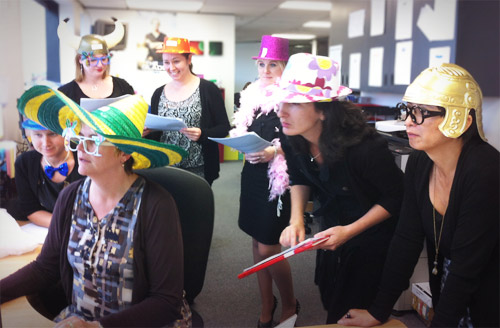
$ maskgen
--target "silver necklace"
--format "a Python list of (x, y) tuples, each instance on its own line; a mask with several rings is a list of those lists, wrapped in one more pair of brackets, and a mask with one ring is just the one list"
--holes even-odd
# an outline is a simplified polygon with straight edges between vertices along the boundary
[[(70, 152), (68, 151), (67, 150), (66, 156), (62, 162), (60, 162), (58, 166), (67, 161), (69, 157)], [(52, 167), (57, 167), (53, 165), (45, 158), (45, 157), (44, 155), (43, 158), (43, 159), (46, 164)]]
[(310, 155), (310, 161), (312, 162), (321, 155), (321, 153), (320, 151), (317, 155), (313, 156), (312, 155), (311, 153)]
[[(436, 216), (435, 212), (436, 212), (435, 208), (432, 204), (433, 210), (433, 220), (434, 234), (435, 254), (435, 258), (433, 263), (434, 265), (432, 272), (433, 276), (438, 274), (438, 256), (441, 239), (443, 228), (444, 223), (445, 215), (443, 215), (439, 234), (439, 238), (437, 238), (436, 227)], [(433, 189), (434, 197), (436, 200), (435, 186), (436, 188), (437, 178), (437, 172), (435, 166), (434, 168), (434, 184)]]

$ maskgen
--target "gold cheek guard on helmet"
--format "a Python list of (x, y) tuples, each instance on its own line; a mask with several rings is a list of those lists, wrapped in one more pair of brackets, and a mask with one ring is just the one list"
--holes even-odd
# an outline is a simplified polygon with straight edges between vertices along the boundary
[(458, 65), (445, 63), (438, 66), (425, 69), (408, 87), (403, 98), (403, 101), (419, 104), (445, 107), (446, 113), (443, 121), (439, 126), (439, 130), (447, 137), (454, 138), (458, 138), (465, 132), (467, 125), (467, 117), (471, 109), (475, 109), (477, 129), (480, 136), (484, 141), (487, 141), (482, 128), (482, 93), (478, 84), (468, 71)]

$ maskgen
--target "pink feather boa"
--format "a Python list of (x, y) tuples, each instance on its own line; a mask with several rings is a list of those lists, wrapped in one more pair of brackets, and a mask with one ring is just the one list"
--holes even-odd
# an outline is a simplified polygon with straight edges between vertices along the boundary
[[(261, 86), (259, 79), (251, 84), (241, 92), (240, 101), (241, 107), (234, 115), (233, 122), (234, 128), (229, 132), (231, 137), (239, 136), (248, 132), (248, 128), (254, 120), (255, 112), (260, 110), (259, 115), (266, 115), (272, 111), (278, 110), (278, 103), (270, 100), (273, 93), (276, 89), (277, 85), (272, 85), (265, 87)], [(269, 202), (284, 194), (289, 187), (289, 177), (287, 171), (287, 166), (285, 158), (282, 154), (277, 154), (272, 160), (268, 162), (268, 173), (270, 196), (269, 194)], [(280, 148), (280, 142), (277, 137), (271, 141), (276, 148)], [(280, 208), (281, 200), (279, 198), (278, 213)]]

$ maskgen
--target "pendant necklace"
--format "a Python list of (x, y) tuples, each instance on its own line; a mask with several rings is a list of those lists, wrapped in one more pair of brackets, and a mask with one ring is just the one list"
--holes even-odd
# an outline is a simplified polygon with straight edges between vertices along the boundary
[[(436, 211), (434, 207), (435, 206), (431, 204), (433, 208), (433, 218), (434, 236), (435, 252), (434, 267), (432, 270), (432, 274), (437, 276), (438, 272), (438, 254), (443, 228), (444, 223), (445, 215), (443, 215), (439, 234), (439, 238), (437, 238), (436, 229)], [(437, 175), (436, 167), (434, 165), (434, 184), (433, 189), (434, 197), (436, 200), (435, 186), (436, 188), (437, 179), (436, 175)]]
[(321, 153), (320, 151), (317, 155), (313, 156), (312, 155), (311, 153), (310, 155), (310, 161), (312, 162), (321, 155)]
[[(43, 158), (43, 159), (48, 166), (53, 167), (57, 167), (53, 165), (45, 158), (45, 157), (44, 155)], [(68, 150), (65, 158), (62, 162), (60, 162), (61, 164), (66, 162), (68, 160), (70, 152)]]

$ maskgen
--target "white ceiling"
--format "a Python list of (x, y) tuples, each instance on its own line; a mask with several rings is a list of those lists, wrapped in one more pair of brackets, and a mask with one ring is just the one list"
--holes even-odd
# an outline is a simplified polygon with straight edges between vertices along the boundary
[[(330, 20), (330, 12), (326, 11), (309, 11), (282, 9), (278, 6), (285, 0), (203, 0), (203, 7), (197, 12), (203, 14), (228, 14), (235, 15), (236, 29), (236, 42), (255, 41), (260, 41), (262, 35), (266, 34), (283, 33), (294, 33), (315, 34), (318, 38), (327, 37), (330, 29), (308, 28), (301, 27), (305, 22), (313, 20), (320, 21)], [(85, 9), (130, 9), (127, 5), (125, 0), (78, 0)], [(142, 9), (149, 10), (149, 7)]]

